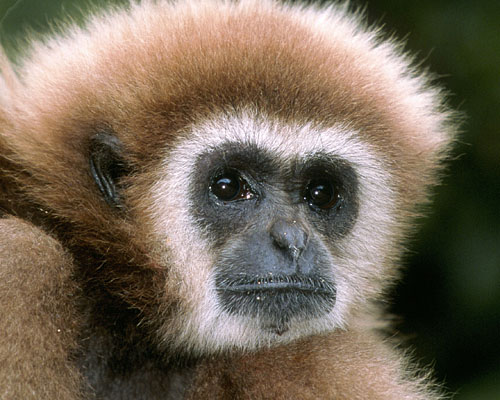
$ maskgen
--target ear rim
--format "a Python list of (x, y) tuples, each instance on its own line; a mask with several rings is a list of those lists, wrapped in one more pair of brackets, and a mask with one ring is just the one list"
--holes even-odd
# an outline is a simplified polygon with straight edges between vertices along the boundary
[(122, 199), (118, 190), (118, 186), (116, 181), (119, 177), (127, 174), (128, 170), (127, 166), (122, 157), (122, 144), (116, 136), (106, 131), (100, 131), (91, 138), (89, 160), (90, 173), (101, 194), (108, 205), (114, 208), (123, 208)]

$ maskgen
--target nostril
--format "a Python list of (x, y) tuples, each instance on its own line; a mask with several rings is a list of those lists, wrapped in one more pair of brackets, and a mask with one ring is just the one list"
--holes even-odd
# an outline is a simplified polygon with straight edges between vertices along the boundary
[(293, 259), (297, 259), (305, 248), (307, 241), (307, 234), (301, 226), (295, 221), (289, 222), (281, 219), (274, 222), (270, 230), (270, 234), (275, 244), (280, 248), (286, 251)]

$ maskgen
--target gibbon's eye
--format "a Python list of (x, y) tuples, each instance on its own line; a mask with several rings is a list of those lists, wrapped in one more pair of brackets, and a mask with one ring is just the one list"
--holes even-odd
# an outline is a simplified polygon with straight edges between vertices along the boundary
[(251, 190), (248, 184), (237, 171), (231, 170), (224, 172), (213, 179), (209, 188), (212, 193), (220, 200), (227, 202), (250, 199), (254, 197), (254, 194)]
[(334, 207), (338, 204), (340, 197), (337, 189), (333, 183), (327, 178), (323, 178), (321, 179), (314, 179), (310, 181), (306, 187), (304, 195), (304, 201), (306, 201), (310, 207), (319, 209), (324, 210), (328, 210)]

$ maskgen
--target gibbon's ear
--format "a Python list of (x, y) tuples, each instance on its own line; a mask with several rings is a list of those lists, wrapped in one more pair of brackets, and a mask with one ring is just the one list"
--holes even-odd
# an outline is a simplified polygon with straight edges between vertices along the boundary
[(119, 178), (127, 174), (128, 170), (127, 166), (123, 160), (122, 155), (122, 146), (120, 141), (113, 135), (107, 132), (103, 131), (92, 137), (90, 145), (90, 156), (89, 161), (91, 174), (105, 201), (111, 206), (117, 208), (121, 208), (121, 201), (118, 182)]

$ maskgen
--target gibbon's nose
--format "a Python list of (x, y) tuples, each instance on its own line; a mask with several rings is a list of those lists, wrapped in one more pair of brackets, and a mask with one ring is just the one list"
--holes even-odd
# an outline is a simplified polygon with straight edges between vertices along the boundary
[(269, 232), (274, 244), (290, 256), (294, 261), (298, 260), (304, 249), (306, 248), (308, 236), (301, 226), (295, 221), (290, 222), (283, 219), (279, 219), (273, 223)]

